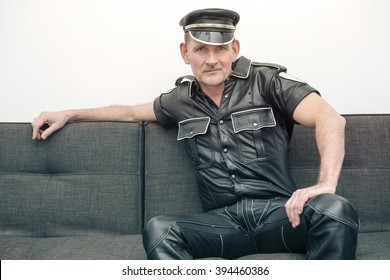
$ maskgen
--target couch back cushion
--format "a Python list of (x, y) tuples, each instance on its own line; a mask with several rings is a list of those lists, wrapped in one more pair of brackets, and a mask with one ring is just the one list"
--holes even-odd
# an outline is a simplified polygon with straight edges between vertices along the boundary
[[(384, 231), (390, 231), (390, 134), (390, 115), (346, 115), (346, 151), (343, 168), (339, 182), (337, 193), (345, 197), (351, 201), (358, 212), (361, 223), (361, 232)], [(311, 185), (317, 180), (319, 163), (319, 155), (316, 147), (314, 134), (313, 130), (305, 128), (301, 126), (296, 126), (294, 130), (293, 136), (290, 147), (290, 156), (293, 176), (299, 187), (305, 187)]]
[(75, 122), (67, 125), (44, 141), (31, 141), (32, 131), (31, 125), (27, 123), (0, 123), (0, 234), (39, 237), (99, 234), (128, 234), (140, 232), (142, 221), (140, 210), (142, 194), (141, 190), (143, 161), (142, 149), (143, 131), (141, 123), (111, 122)]
[(186, 153), (183, 141), (177, 141), (177, 131), (175, 128), (166, 130), (156, 123), (145, 123), (145, 220), (147, 221), (154, 216), (166, 214), (179, 214), (198, 213), (202, 211), (197, 189), (195, 173), (191, 163)]

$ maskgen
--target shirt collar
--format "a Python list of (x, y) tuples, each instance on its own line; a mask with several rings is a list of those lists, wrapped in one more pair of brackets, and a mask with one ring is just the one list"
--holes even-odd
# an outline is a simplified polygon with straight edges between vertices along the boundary
[(249, 76), (249, 72), (251, 67), (251, 60), (248, 59), (243, 56), (241, 56), (233, 65), (233, 71), (231, 75), (236, 77), (238, 78), (245, 79)]

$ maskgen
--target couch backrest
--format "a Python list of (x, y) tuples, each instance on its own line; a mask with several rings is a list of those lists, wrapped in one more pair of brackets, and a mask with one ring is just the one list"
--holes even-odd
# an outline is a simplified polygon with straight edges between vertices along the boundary
[[(156, 123), (114, 122), (78, 122), (69, 124), (45, 141), (31, 141), (31, 124), (1, 123), (0, 128), (0, 235), (14, 235), (35, 237), (100, 234), (123, 234), (140, 233), (143, 223), (156, 215), (195, 213), (202, 211), (198, 195), (195, 175), (182, 141), (177, 141), (176, 129), (166, 130)], [(346, 139), (346, 156), (337, 192), (350, 200), (358, 211), (362, 232), (379, 231), (390, 231), (390, 115), (351, 115), (347, 118)], [(315, 183), (318, 174), (319, 158), (315, 142), (314, 131), (296, 125), (290, 147), (290, 156), (293, 176), (298, 186), (305, 187)]]
[[(384, 231), (390, 231), (390, 115), (346, 115), (347, 124), (346, 129), (346, 153), (343, 168), (339, 182), (337, 193), (349, 199), (353, 204), (358, 212), (361, 223), (361, 232)], [(299, 187), (305, 187), (315, 182), (318, 174), (319, 156), (315, 144), (314, 131), (306, 128), (296, 125), (293, 135), (290, 155), (291, 159), (292, 173)]]
[(1, 123), (0, 135), (0, 234), (38, 237), (101, 234), (123, 234), (140, 233), (142, 219), (140, 211), (142, 195), (143, 159), (142, 151), (143, 131), (142, 125), (138, 123), (131, 124), (118, 122), (82, 122), (69, 124), (44, 141), (31, 141), (32, 129), (30, 124)]

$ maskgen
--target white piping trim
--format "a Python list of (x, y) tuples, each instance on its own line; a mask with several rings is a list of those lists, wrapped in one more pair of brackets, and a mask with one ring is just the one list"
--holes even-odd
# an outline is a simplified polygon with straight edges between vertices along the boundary
[(195, 37), (191, 34), (191, 31), (188, 31), (192, 39), (198, 42), (208, 45), (218, 46), (221, 45), (227, 45), (233, 42), (235, 38), (233, 35), (233, 37), (230, 41), (222, 43), (213, 43), (205, 41), (203, 41)]
[(234, 26), (230, 25), (223, 24), (205, 23), (202, 23), (198, 24), (192, 24), (185, 26), (185, 31), (186, 31), (192, 28), (220, 28), (224, 29), (235, 30), (236, 28)]
[[(178, 141), (188, 138), (192, 138), (197, 135), (201, 134), (205, 134), (206, 133), (210, 123), (211, 119), (210, 117), (199, 117), (197, 118), (192, 118), (181, 121), (178, 124), (178, 133), (177, 140), (180, 140)], [(204, 130), (205, 131), (203, 131), (196, 133), (193, 134), (189, 136), (179, 137), (180, 134), (181, 136), (181, 125), (196, 120), (194, 121), (200, 120), (204, 120), (207, 119), (207, 124)]]

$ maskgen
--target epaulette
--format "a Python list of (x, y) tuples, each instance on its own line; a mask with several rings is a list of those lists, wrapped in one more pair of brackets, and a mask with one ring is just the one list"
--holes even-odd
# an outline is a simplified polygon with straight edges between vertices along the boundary
[(278, 69), (278, 71), (281, 71), (286, 72), (287, 70), (288, 69), (284, 66), (278, 64), (272, 63), (255, 62), (252, 62), (253, 67), (254, 66), (263, 67), (261, 66), (265, 67), (269, 67)]
[(306, 82), (302, 80), (291, 75), (287, 73), (287, 68), (283, 66), (278, 64), (266, 63), (260, 63), (254, 62), (256, 63), (251, 63), (255, 66), (263, 67), (261, 66), (276, 68), (278, 71), (278, 76), (285, 79), (291, 80), (297, 82), (304, 83)]
[(257, 68), (266, 67), (270, 68), (270, 67), (277, 70), (277, 72), (282, 72), (287, 70), (285, 67), (277, 64), (265, 63), (257, 62), (253, 62), (245, 57), (242, 56), (237, 60), (233, 66), (233, 70), (232, 75), (238, 78), (244, 79), (248, 78), (251, 70), (251, 68)]

